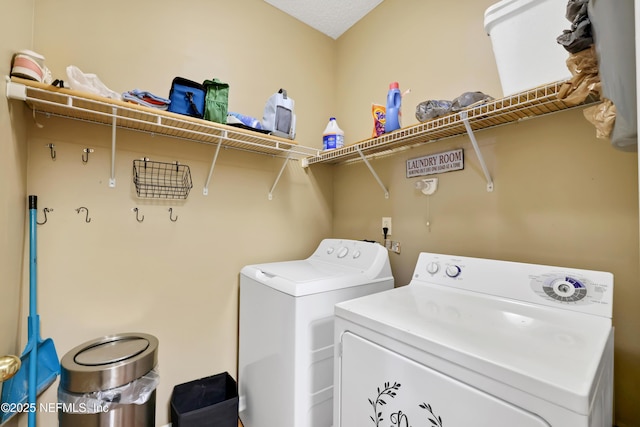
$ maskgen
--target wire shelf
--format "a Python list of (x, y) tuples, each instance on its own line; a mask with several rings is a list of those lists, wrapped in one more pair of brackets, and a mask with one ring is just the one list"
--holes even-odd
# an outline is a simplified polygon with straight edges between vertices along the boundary
[(7, 84), (7, 98), (25, 101), (32, 110), (52, 116), (61, 117), (92, 123), (113, 126), (125, 129), (212, 145), (220, 143), (225, 147), (276, 156), (283, 156), (291, 155), (298, 158), (304, 158), (318, 153), (317, 149), (297, 145), (295, 141), (219, 123), (161, 110), (119, 100), (115, 100), (84, 92), (61, 88), (29, 80), (11, 77)]
[(133, 161), (133, 179), (136, 189), (137, 195), (142, 198), (181, 199), (186, 199), (190, 191), (193, 186), (189, 166), (180, 164), (178, 162), (170, 163), (151, 161), (147, 158)]
[[(336, 163), (354, 161), (359, 161), (362, 155), (370, 157), (391, 154), (403, 149), (407, 149), (419, 144), (429, 143), (444, 139), (467, 134), (467, 130), (459, 112), (432, 119), (426, 122), (410, 126), (379, 137), (368, 139), (339, 149), (324, 151), (313, 157), (306, 159), (309, 165), (317, 163)], [(472, 130), (477, 131), (549, 114), (573, 108), (581, 107), (600, 101), (596, 96), (591, 95), (582, 103), (576, 106), (568, 104), (558, 98), (558, 94), (565, 81), (558, 81), (499, 99), (494, 100), (465, 110)]]

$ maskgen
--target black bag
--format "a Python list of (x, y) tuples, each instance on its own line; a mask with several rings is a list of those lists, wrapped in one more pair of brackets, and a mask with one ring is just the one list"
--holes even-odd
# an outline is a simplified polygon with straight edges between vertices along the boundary
[(198, 118), (203, 118), (204, 114), (205, 100), (206, 91), (203, 85), (199, 83), (180, 77), (175, 77), (172, 82), (169, 98), (171, 102), (168, 107), (168, 111)]

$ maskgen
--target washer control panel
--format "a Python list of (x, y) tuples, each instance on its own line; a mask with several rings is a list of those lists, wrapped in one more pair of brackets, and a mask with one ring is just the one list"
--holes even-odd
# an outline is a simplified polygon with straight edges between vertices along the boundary
[(427, 253), (421, 253), (413, 277), (412, 284), (428, 283), (532, 303), (543, 305), (567, 308), (577, 311), (611, 317), (613, 290), (613, 274), (605, 272), (486, 259)]
[(378, 243), (362, 241), (342, 239), (324, 239), (310, 258), (311, 259), (343, 265), (358, 268), (368, 269), (373, 264), (377, 262), (388, 262), (388, 251)]

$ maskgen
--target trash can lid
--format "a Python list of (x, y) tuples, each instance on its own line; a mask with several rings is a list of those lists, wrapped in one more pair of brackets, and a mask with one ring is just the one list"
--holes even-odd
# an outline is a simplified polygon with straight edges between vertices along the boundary
[(143, 376), (155, 367), (157, 363), (157, 356), (158, 340), (153, 335), (138, 333), (124, 333), (99, 338), (82, 344), (69, 351), (61, 360), (61, 366), (60, 387), (70, 393), (85, 393), (115, 388), (129, 383)]
[(115, 363), (129, 359), (141, 353), (149, 347), (149, 340), (139, 337), (124, 337), (121, 339), (116, 339), (103, 342), (81, 349), (74, 357), (75, 362), (81, 365), (90, 366), (98, 366)]

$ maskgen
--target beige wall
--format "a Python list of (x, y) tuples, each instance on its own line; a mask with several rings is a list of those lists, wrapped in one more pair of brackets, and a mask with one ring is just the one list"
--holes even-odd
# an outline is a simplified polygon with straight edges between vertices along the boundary
[[(33, 171), (28, 192), (39, 195), (40, 206), (54, 209), (45, 225), (39, 227), (39, 277), (43, 336), (54, 338), (60, 357), (73, 347), (90, 339), (119, 332), (140, 331), (156, 335), (160, 341), (159, 362), (161, 381), (158, 391), (158, 425), (166, 424), (169, 398), (173, 385), (225, 371), (236, 377), (238, 273), (244, 264), (291, 259), (308, 255), (320, 239), (330, 234), (331, 212), (330, 176), (321, 169), (305, 172), (296, 161), (290, 161), (269, 202), (267, 195), (284, 159), (228, 150), (221, 151), (209, 188), (209, 196), (203, 196), (201, 191), (216, 147), (120, 131), (116, 159), (116, 189), (107, 187), (110, 162), (110, 128), (55, 119), (42, 119), (43, 129), (32, 132), (29, 145), (29, 169)], [(156, 161), (171, 162), (177, 159), (190, 167), (194, 187), (186, 201), (163, 201), (138, 199), (131, 181), (132, 160), (147, 156)], [(80, 160), (84, 146), (95, 148), (86, 165)], [(88, 207), (91, 223), (85, 223), (85, 214), (74, 211), (82, 206)], [(51, 160), (47, 143), (56, 144), (57, 160)], [(138, 207), (143, 223), (137, 222), (133, 207)], [(178, 218), (175, 223), (169, 220), (169, 206)], [(56, 399), (48, 391), (44, 398)]]
[[(39, 195), (39, 207), (53, 209), (46, 224), (38, 227), (40, 307), (43, 337), (53, 337), (60, 358), (75, 345), (108, 334), (138, 330), (156, 335), (160, 340), (159, 365), (161, 379), (157, 397), (157, 426), (169, 423), (169, 398), (174, 385), (228, 370), (236, 378), (238, 294), (238, 273), (245, 264), (307, 257), (321, 239), (331, 235), (332, 209), (331, 167), (324, 166), (305, 171), (296, 160), (289, 161), (270, 201), (267, 195), (286, 159), (225, 149), (221, 150), (206, 197), (202, 192), (216, 147), (128, 131), (117, 131), (116, 188), (109, 188), (111, 128), (38, 115), (42, 130), (27, 119), (29, 176), (28, 193)], [(87, 73), (96, 73), (109, 88), (120, 92), (138, 87), (167, 97), (173, 77), (180, 76), (199, 81), (215, 77), (231, 84), (229, 110), (260, 117), (267, 98), (283, 86), (296, 102), (298, 141), (312, 141), (324, 129), (324, 121), (315, 118), (329, 116), (334, 82), (334, 41), (258, 0), (241, 2), (193, 1), (188, 3), (119, 1), (88, 7), (86, 1), (38, 1), (36, 5), (34, 50), (44, 54), (54, 77), (65, 79), (65, 67), (71, 63)], [(187, 200), (170, 202), (138, 199), (131, 179), (132, 160), (147, 156), (155, 161), (178, 162), (190, 166), (194, 186)], [(55, 425), (55, 414), (39, 414), (41, 425)], [(74, 210), (82, 206), (89, 208), (90, 224)], [(56, 387), (51, 387), (40, 399), (56, 401)], [(81, 162), (83, 148), (94, 148), (87, 164)], [(57, 160), (51, 160), (48, 143), (56, 144)], [(138, 224), (133, 208), (138, 207), (145, 220)], [(169, 220), (169, 206), (179, 218), (175, 223)], [(24, 105), (14, 100), (14, 109)]]
[[(26, 205), (25, 200), (27, 181), (27, 151), (23, 121), (24, 106), (18, 105), (13, 108), (3, 101), (0, 105), (0, 222), (2, 228), (0, 235), (0, 270), (2, 277), (0, 281), (0, 356), (11, 354), (20, 355), (24, 347), (23, 343), (19, 338), (19, 302), (22, 279), (24, 239)], [(5, 76), (9, 74), (12, 55), (17, 50), (31, 47), (32, 39), (32, 21), (34, 5), (32, 1), (16, 2), (0, 0), (0, 8), (12, 17), (0, 25), (0, 75)], [(18, 424), (15, 418), (5, 426), (12, 427)]]
[[(398, 285), (409, 283), (419, 251), (429, 251), (609, 271), (615, 275), (614, 318), (616, 347), (615, 360), (616, 417), (619, 426), (640, 426), (639, 390), (640, 378), (640, 313), (634, 308), (640, 300), (639, 276), (637, 154), (617, 151), (606, 141), (596, 139), (594, 129), (583, 117), (581, 111), (575, 110), (477, 133), (482, 153), (495, 182), (495, 191), (489, 194), (477, 157), (467, 136), (430, 144), (370, 162), (391, 194), (388, 201), (364, 163), (336, 166), (334, 174), (334, 234), (350, 238), (381, 238), (381, 216), (391, 216), (393, 220), (393, 239), (401, 242), (402, 254), (391, 254), (392, 269)], [(402, 90), (410, 88), (412, 92), (403, 99), (403, 125), (417, 123), (414, 114), (417, 103), (430, 99), (452, 99), (464, 92), (479, 90), (497, 97), (502, 95), (490, 41), (483, 29), (483, 12), (494, 0), (457, 2), (409, 0), (386, 0), (337, 42), (339, 71), (338, 84), (342, 111), (349, 119), (340, 122), (349, 143), (368, 138), (372, 127), (370, 102), (384, 103), (389, 81), (399, 81)], [(427, 197), (413, 187), (418, 178), (406, 179), (406, 159), (457, 148), (465, 149), (465, 170), (437, 175), (440, 186), (434, 195)]]
[[(637, 333), (640, 317), (631, 305), (639, 299), (637, 155), (617, 152), (595, 135), (578, 110), (479, 133), (478, 139), (497, 188), (488, 194), (478, 161), (466, 138), (454, 138), (372, 162), (392, 194), (388, 201), (363, 163), (333, 167), (318, 164), (304, 171), (297, 161), (290, 161), (271, 201), (266, 198), (284, 159), (223, 149), (206, 197), (201, 194), (215, 147), (118, 130), (115, 189), (108, 188), (111, 129), (62, 119), (38, 117), (44, 128), (39, 130), (29, 117), (22, 117), (22, 103), (10, 102), (9, 107), (19, 115), (10, 122), (0, 106), (0, 132), (7, 136), (12, 159), (2, 158), (3, 184), (2, 200), (22, 211), (0, 210), (8, 232), (0, 247), (3, 269), (12, 277), (0, 286), (17, 301), (21, 276), (26, 193), (39, 195), (40, 207), (54, 208), (47, 224), (38, 228), (42, 335), (54, 339), (60, 357), (75, 345), (104, 334), (135, 330), (156, 334), (160, 340), (160, 374), (157, 425), (168, 423), (168, 402), (173, 385), (226, 370), (236, 375), (238, 270), (245, 264), (307, 256), (323, 236), (380, 239), (380, 216), (393, 216), (393, 239), (402, 242), (402, 253), (391, 257), (397, 284), (408, 283), (419, 251), (435, 251), (606, 270), (615, 273), (614, 322), (616, 326), (616, 410), (619, 426), (640, 425), (640, 411), (633, 403), (640, 398)], [(412, 91), (404, 100), (404, 125), (415, 123), (413, 107), (425, 99), (450, 99), (470, 89), (502, 95), (489, 41), (482, 28), (482, 14), (492, 0), (458, 2), (411, 0), (387, 0), (336, 42), (258, 0), (235, 2), (192, 0), (187, 4), (164, 1), (118, 2), (89, 7), (80, 0), (37, 0), (31, 45), (31, 6), (10, 6), (19, 11), (14, 22), (23, 36), (9, 44), (12, 25), (2, 27), (1, 47), (7, 75), (9, 53), (27, 46), (44, 54), (55, 77), (65, 78), (64, 69), (69, 63), (96, 74), (113, 90), (143, 89), (167, 95), (172, 77), (178, 75), (200, 81), (214, 76), (231, 84), (230, 109), (259, 117), (267, 96), (284, 86), (296, 103), (299, 144), (318, 147), (327, 116), (336, 115), (349, 144), (371, 135), (370, 102), (384, 102), (390, 80)], [(187, 201), (170, 203), (137, 199), (131, 181), (131, 160), (145, 156), (160, 161), (179, 161), (190, 166), (195, 185)], [(408, 158), (459, 147), (465, 148), (465, 170), (440, 175), (440, 189), (430, 199), (417, 192), (403, 170)], [(17, 321), (27, 314), (0, 310), (4, 352), (21, 351), (27, 331), (16, 332)], [(85, 147), (96, 149), (85, 166), (80, 158)], [(91, 224), (74, 210), (81, 206), (89, 207)], [(41, 414), (41, 425), (55, 425), (55, 416)], [(57, 160), (50, 159), (47, 143), (56, 143)], [(136, 222), (132, 207), (138, 207), (146, 220)], [(42, 400), (55, 401), (55, 389), (51, 387)], [(168, 219), (169, 206), (179, 218), (175, 224)], [(27, 147), (29, 180), (26, 185)]]

